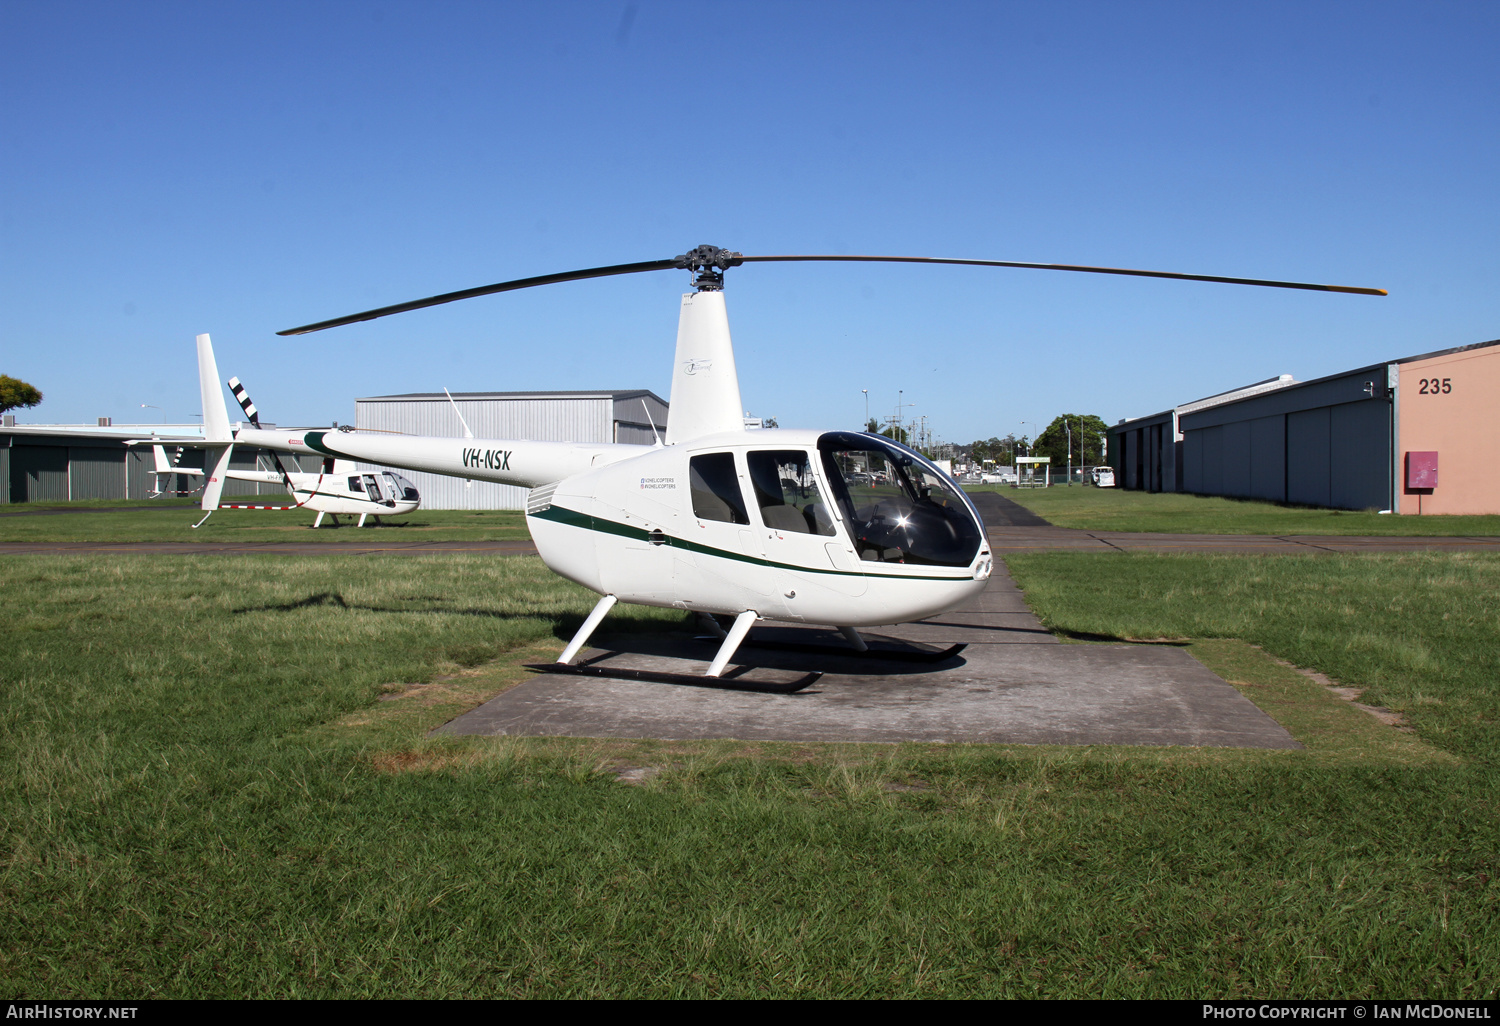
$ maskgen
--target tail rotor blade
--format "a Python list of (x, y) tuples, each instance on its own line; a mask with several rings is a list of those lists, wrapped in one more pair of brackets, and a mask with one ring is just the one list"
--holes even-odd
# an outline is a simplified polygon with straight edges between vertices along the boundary
[(260, 424), (257, 410), (243, 385), (237, 377), (231, 377), (227, 383), (233, 395), (246, 414), (253, 426), (259, 428)]

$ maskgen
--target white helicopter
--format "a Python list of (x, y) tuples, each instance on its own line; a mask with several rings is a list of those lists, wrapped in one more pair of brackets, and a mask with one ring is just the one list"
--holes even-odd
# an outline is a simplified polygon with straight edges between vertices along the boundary
[[(339, 515), (358, 516), (358, 526), (365, 527), (367, 518), (408, 514), (420, 506), (420, 494), (411, 482), (392, 471), (360, 472), (352, 460), (324, 457), (319, 472), (287, 471), (275, 450), (271, 450), (275, 470), (249, 470), (227, 469), (236, 439), (218, 383), (218, 374), (210, 336), (197, 336), (200, 388), (205, 414), (204, 436), (200, 439), (133, 439), (127, 445), (151, 444), (154, 456), (154, 469), (147, 471), (160, 481), (164, 476), (180, 474), (207, 478), (202, 508), (210, 513), (218, 508), (268, 510), (307, 509), (318, 513), (311, 527), (320, 528), (326, 515), (337, 528)], [(283, 485), (295, 501), (293, 505), (233, 503), (220, 501), (225, 479)], [(222, 455), (215, 459), (216, 474), (208, 475), (205, 470), (179, 466), (183, 448), (202, 447), (217, 451), (222, 445)], [(259, 429), (258, 411), (239, 379), (232, 376), (227, 383), (254, 428)], [(167, 457), (166, 443), (178, 447), (172, 460)], [(193, 526), (201, 526), (206, 517)]]
[[(675, 258), (595, 268), (498, 283), (294, 328), (278, 334), (296, 335), (474, 297), (534, 286), (620, 274), (673, 269), (692, 271), (694, 291), (682, 296), (666, 438), (654, 446), (399, 436), (346, 429), (293, 433), (241, 428), (236, 443), (528, 487), (527, 522), (540, 555), (551, 569), (602, 596), (556, 662), (557, 671), (620, 677), (621, 672), (571, 665), (614, 603), (620, 600), (734, 618), (705, 676), (719, 679), (754, 623), (760, 619), (836, 625), (856, 651), (868, 650), (858, 628), (916, 620), (956, 607), (984, 589), (994, 563), (981, 518), (961, 487), (922, 454), (885, 436), (844, 431), (746, 432), (723, 292), (723, 272), (741, 264), (777, 261), (878, 261), (1065, 270), (1379, 295), (1384, 290), (1124, 269), (963, 259), (874, 256), (748, 256), (707, 245)], [(204, 494), (204, 509), (216, 503), (228, 457), (225, 449)], [(637, 672), (642, 679), (706, 680)]]

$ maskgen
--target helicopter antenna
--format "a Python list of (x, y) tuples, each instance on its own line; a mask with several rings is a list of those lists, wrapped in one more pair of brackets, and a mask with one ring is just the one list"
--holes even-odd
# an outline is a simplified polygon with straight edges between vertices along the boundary
[(644, 398), (641, 401), (646, 415), (647, 421), (653, 432), (656, 447), (661, 447), (662, 443), (649, 409)]
[[(459, 410), (455, 401), (445, 386), (444, 391), (450, 402), (464, 430), (464, 437), (470, 439), (475, 438), (472, 431)], [(472, 479), (465, 478), (464, 481), (466, 491), (472, 489), (473, 485)]]
[(448, 390), (444, 386), (444, 391), (450, 402), (464, 430), (464, 437), (470, 439), (475, 438), (472, 431), (459, 410), (456, 403)]
[(725, 270), (748, 263), (779, 262), (879, 262), (937, 264), (1082, 272), (1382, 296), (1389, 294), (1381, 289), (1274, 280), (1091, 266), (958, 258), (867, 255), (747, 255), (704, 244), (673, 258), (584, 269), (502, 282), (375, 309), (280, 331), (281, 336), (299, 335), (470, 298), (543, 285), (623, 274), (675, 269), (691, 271), (696, 292), (717, 292), (722, 290)]

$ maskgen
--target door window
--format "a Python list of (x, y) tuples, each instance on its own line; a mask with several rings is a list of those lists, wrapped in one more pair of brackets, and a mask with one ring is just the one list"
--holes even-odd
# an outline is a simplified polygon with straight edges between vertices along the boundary
[(747, 463), (762, 521), (767, 528), (784, 532), (833, 536), (835, 532), (833, 520), (818, 484), (811, 459), (805, 451), (795, 450), (753, 451), (747, 454)]
[(693, 456), (690, 460), (690, 493), (694, 514), (698, 519), (748, 525), (749, 520), (732, 453), (724, 452)]

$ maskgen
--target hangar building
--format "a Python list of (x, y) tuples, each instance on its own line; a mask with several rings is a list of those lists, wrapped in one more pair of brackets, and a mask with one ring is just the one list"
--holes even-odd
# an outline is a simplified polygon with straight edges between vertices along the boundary
[[(442, 437), (463, 437), (459, 414), (476, 437), (541, 441), (612, 442), (649, 445), (665, 435), (669, 405), (649, 390), (581, 392), (493, 392), (453, 393), (418, 393), (356, 399), (355, 430), (386, 431)], [(524, 488), (403, 470), (418, 489), (425, 509), (523, 509), (527, 493)]]
[(1306, 382), (1296, 382), (1285, 375), (1157, 414), (1122, 422), (1110, 428), (1110, 451), (1121, 487), (1154, 491), (1174, 491), (1349, 509), (1387, 509), (1403, 513), (1500, 514), (1500, 477), (1491, 470), (1500, 441), (1500, 339), (1371, 365)]
[[(155, 487), (155, 476), (147, 473), (155, 464), (150, 446), (127, 447), (124, 440), (159, 435), (181, 436), (201, 433), (201, 425), (111, 425), (106, 417), (95, 427), (79, 425), (16, 425), (14, 415), (6, 415), (0, 430), (0, 503), (51, 502), (91, 499), (148, 499)], [(225, 483), (224, 496), (286, 494), (280, 486), (230, 480)], [(261, 451), (238, 446), (231, 458), (231, 469), (255, 470)], [(183, 475), (163, 483), (164, 489), (190, 492), (201, 486), (201, 478)], [(190, 468), (203, 468), (204, 451), (189, 448), (182, 453), (180, 465)], [(301, 469), (315, 471), (319, 459), (301, 456)]]
[(1107, 430), (1112, 437), (1108, 449), (1115, 464), (1118, 487), (1154, 492), (1182, 490), (1182, 437), (1178, 420), (1184, 415), (1296, 383), (1291, 375), (1284, 375), (1194, 401), (1154, 415), (1126, 420)]

